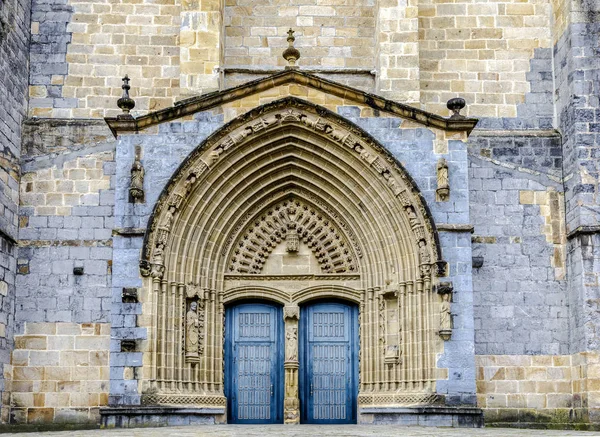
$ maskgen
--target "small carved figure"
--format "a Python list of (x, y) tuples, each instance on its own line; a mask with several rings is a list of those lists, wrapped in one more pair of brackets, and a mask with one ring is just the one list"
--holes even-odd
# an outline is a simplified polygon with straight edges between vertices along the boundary
[(383, 353), (385, 351), (386, 337), (386, 306), (385, 299), (380, 294), (379, 299), (379, 327), (380, 331), (379, 333), (380, 337), (379, 339)]
[(131, 168), (131, 176), (129, 192), (130, 196), (130, 203), (141, 203), (144, 199), (144, 195), (143, 184), (145, 171), (140, 159), (141, 150), (140, 146), (136, 146), (135, 158)]
[(418, 219), (414, 209), (412, 206), (410, 206), (406, 208), (406, 211), (412, 228), (418, 225)]
[(286, 336), (285, 351), (286, 361), (297, 361), (297, 327), (293, 326), (288, 326), (286, 329)]
[(186, 361), (191, 362), (197, 362), (199, 359), (198, 343), (199, 345), (199, 320), (197, 312), (197, 301), (192, 301), (190, 307), (186, 315), (186, 336), (185, 351)]
[(430, 256), (427, 247), (426, 242), (423, 240), (419, 240), (419, 254), (420, 264), (429, 264), (430, 262)]
[(292, 253), (298, 252), (299, 248), (299, 238), (297, 232), (295, 228), (295, 222), (288, 225), (286, 237), (286, 246), (287, 252)]
[(161, 227), (165, 229), (170, 230), (173, 222), (174, 216), (176, 209), (175, 205), (170, 205), (165, 214)]
[(164, 249), (164, 244), (160, 243), (155, 247), (153, 254), (153, 258), (152, 259), (153, 263), (160, 264), (162, 265), (163, 261)]
[(447, 201), (449, 197), (450, 191), (448, 169), (448, 164), (444, 158), (440, 158), (437, 165), (437, 186), (436, 193), (439, 201)]

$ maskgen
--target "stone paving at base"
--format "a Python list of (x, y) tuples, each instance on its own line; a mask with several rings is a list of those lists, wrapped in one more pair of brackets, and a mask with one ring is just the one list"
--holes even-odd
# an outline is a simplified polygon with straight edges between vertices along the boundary
[(551, 437), (600, 436), (600, 432), (573, 431), (563, 430), (536, 430), (493, 428), (476, 429), (454, 428), (412, 427), (389, 425), (333, 425), (329, 426), (315, 425), (288, 426), (282, 425), (223, 425), (209, 426), (200, 426), (96, 430), (68, 431), (36, 433), (3, 434), (24, 437), (32, 436), (53, 437), (210, 437), (381, 437), (517, 437), (524, 436), (539, 437), (546, 436)]

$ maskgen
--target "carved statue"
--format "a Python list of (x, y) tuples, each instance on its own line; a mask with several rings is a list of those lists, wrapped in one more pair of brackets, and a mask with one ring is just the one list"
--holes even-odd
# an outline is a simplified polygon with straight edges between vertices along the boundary
[(451, 330), (451, 320), (450, 303), (450, 299), (451, 293), (443, 293), (442, 296), (442, 301), (440, 309), (440, 331), (447, 331)]
[(174, 216), (176, 209), (175, 205), (169, 205), (169, 207), (165, 214), (161, 227), (170, 230), (173, 222)]
[(131, 176), (129, 192), (130, 196), (130, 203), (141, 203), (144, 199), (144, 195), (143, 184), (145, 171), (140, 159), (141, 150), (140, 146), (136, 146), (135, 157), (134, 161), (131, 168)]
[(448, 164), (444, 158), (440, 158), (437, 165), (437, 186), (436, 193), (439, 201), (447, 201), (449, 197), (450, 191), (449, 179), (448, 170)]
[(164, 244), (160, 243), (155, 247), (153, 254), (153, 262), (158, 264), (162, 264), (163, 262), (164, 248)]
[(297, 327), (288, 325), (286, 329), (285, 355), (285, 361), (298, 361), (297, 350)]
[(186, 361), (191, 362), (197, 362), (199, 359), (199, 320), (197, 310), (197, 301), (192, 301), (189, 309), (186, 315), (186, 332), (185, 353)]
[(426, 242), (423, 240), (419, 240), (419, 254), (420, 264), (429, 264), (430, 262), (430, 256), (427, 247)]
[(414, 209), (412, 206), (410, 206), (406, 208), (406, 211), (412, 228), (418, 225), (418, 219)]

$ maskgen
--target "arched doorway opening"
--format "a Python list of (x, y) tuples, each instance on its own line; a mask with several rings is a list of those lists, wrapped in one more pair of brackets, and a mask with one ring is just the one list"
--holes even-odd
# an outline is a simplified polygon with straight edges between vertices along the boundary
[[(210, 406), (227, 404), (224, 320), (226, 304), (242, 299), (264, 299), (282, 304), (285, 331), (296, 329), (296, 335), (284, 340), (285, 359), (284, 421), (291, 424), (300, 420), (298, 329), (302, 320), (299, 304), (316, 299), (343, 299), (355, 302), (361, 355), (355, 359), (359, 374), (357, 405), (387, 405), (426, 404), (435, 400), (435, 353), (440, 342), (434, 328), (440, 299), (432, 290), (441, 260), (437, 233), (426, 205), (413, 181), (399, 163), (364, 131), (336, 114), (296, 98), (288, 98), (260, 107), (226, 125), (194, 150), (167, 184), (153, 212), (145, 238), (140, 268), (144, 277), (145, 313), (150, 335), (146, 350), (148, 366), (144, 370), (142, 401), (148, 404)], [(196, 328), (189, 328), (185, 320), (193, 304), (199, 321)], [(198, 329), (198, 345), (188, 343), (189, 329)]]

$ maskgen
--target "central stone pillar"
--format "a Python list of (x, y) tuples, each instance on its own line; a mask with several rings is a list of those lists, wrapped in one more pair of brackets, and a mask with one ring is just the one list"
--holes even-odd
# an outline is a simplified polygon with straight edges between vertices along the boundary
[(284, 364), (285, 374), (284, 424), (299, 424), (300, 420), (298, 384), (298, 370), (299, 366), (298, 355), (298, 333), (299, 307), (295, 305), (284, 307), (285, 339), (285, 360)]

